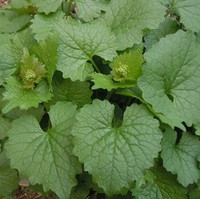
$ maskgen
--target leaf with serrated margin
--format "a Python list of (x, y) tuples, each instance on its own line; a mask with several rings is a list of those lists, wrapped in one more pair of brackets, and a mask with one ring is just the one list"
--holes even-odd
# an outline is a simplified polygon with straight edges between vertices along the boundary
[(199, 179), (200, 175), (200, 171), (197, 165), (197, 158), (200, 153), (200, 142), (197, 136), (191, 135), (187, 132), (184, 132), (178, 144), (176, 144), (177, 134), (177, 133), (170, 128), (166, 128), (162, 142), (162, 149), (161, 156), (163, 160), (163, 164), (165, 168), (173, 174), (177, 174), (177, 178), (180, 183), (184, 186), (186, 187), (190, 184), (197, 181)]
[(144, 106), (133, 105), (127, 108), (124, 114), (122, 125), (119, 127), (115, 125), (119, 125), (113, 121), (114, 113), (114, 105), (112, 105), (107, 101), (94, 100), (92, 105), (85, 105), (77, 115), (77, 122), (74, 126), (73, 130), (73, 134), (75, 138), (74, 143), (75, 147), (74, 152), (79, 158), (80, 161), (84, 163), (84, 168), (93, 176), (93, 180), (109, 195), (120, 193), (126, 188), (129, 189), (131, 182), (140, 178), (143, 176), (143, 171), (154, 165), (154, 158), (157, 157), (158, 153), (161, 149), (160, 143), (162, 136), (158, 127), (159, 125), (158, 121), (148, 112)]
[(148, 51), (145, 53), (146, 65), (143, 65), (143, 75), (138, 79), (138, 84), (143, 93), (143, 99), (152, 105), (155, 112), (162, 113), (165, 117), (169, 119), (169, 125), (172, 127), (177, 126), (182, 128), (182, 123), (183, 121), (189, 126), (199, 121), (200, 105), (200, 57), (200, 46), (196, 42), (195, 36), (191, 33), (184, 32), (180, 30), (176, 34), (166, 36), (166, 38), (163, 38)]
[(93, 19), (97, 18), (101, 15), (101, 11), (106, 11), (106, 9), (108, 4), (109, 3), (103, 0), (75, 0), (77, 7), (78, 13), (77, 11), (78, 16), (86, 22), (92, 21)]
[(60, 41), (58, 51), (58, 58), (57, 69), (62, 72), (64, 78), (69, 78), (73, 81), (79, 80), (83, 82), (86, 78), (93, 70), (90, 63), (88, 61), (92, 62), (93, 55), (99, 56), (108, 61), (112, 61), (117, 54), (116, 52), (117, 48), (116, 40), (115, 35), (111, 33), (109, 28), (102, 23), (82, 24), (75, 21), (71, 19), (64, 23), (57, 23), (57, 30), (60, 35)]
[(77, 112), (76, 106), (71, 103), (59, 102), (56, 105), (52, 106), (49, 112), (49, 115), (52, 126), (52, 128), (45, 132), (41, 129), (39, 124), (35, 117), (25, 115), (16, 120), (12, 124), (12, 128), (9, 132), (9, 139), (6, 145), (7, 154), (11, 161), (11, 167), (19, 170), (20, 175), (24, 176), (30, 180), (33, 185), (38, 183), (43, 185), (44, 191), (48, 191), (50, 189), (56, 193), (60, 199), (68, 199), (70, 196), (71, 188), (76, 185), (75, 175), (81, 172), (81, 166), (76, 157), (72, 153), (73, 146), (72, 141), (71, 128), (75, 121), (75, 116)]
[(19, 107), (22, 110), (26, 110), (32, 107), (38, 107), (39, 103), (46, 102), (51, 99), (52, 95), (49, 91), (49, 87), (47, 84), (45, 80), (40, 82), (35, 89), (26, 89), (24, 88), (22, 83), (15, 77), (11, 77), (7, 79), (5, 87), (6, 91), (3, 94), (4, 98), (2, 99), (5, 100), (5, 104), (3, 106), (2, 112), (5, 113), (9, 112), (10, 111), (15, 108)]
[(117, 41), (119, 45), (119, 50), (123, 50), (129, 47), (131, 47), (135, 44), (140, 44), (142, 41), (142, 37), (144, 36), (143, 31), (146, 28), (152, 29), (156, 29), (160, 23), (164, 21), (165, 9), (158, 0), (150, 0), (152, 1), (146, 0), (111, 0), (105, 15), (104, 19), (107, 24), (112, 30), (115, 34), (117, 38)]
[(49, 85), (51, 85), (53, 75), (56, 69), (57, 57), (58, 40), (58, 36), (59, 35), (55, 34), (50, 36), (44, 41), (42, 41), (33, 46), (34, 47), (30, 49), (30, 52), (34, 54), (39, 60), (41, 62), (45, 65), (46, 73), (46, 75), (45, 75), (48, 81)]

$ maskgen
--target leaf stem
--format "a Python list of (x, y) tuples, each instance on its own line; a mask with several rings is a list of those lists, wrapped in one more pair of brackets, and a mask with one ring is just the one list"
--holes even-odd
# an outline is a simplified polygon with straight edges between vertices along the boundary
[(90, 60), (95, 69), (99, 74), (100, 72), (100, 71), (98, 67), (92, 58)]
[(67, 18), (70, 14), (71, 9), (73, 0), (69, 0), (69, 2), (67, 3), (69, 3), (65, 17), (66, 16)]

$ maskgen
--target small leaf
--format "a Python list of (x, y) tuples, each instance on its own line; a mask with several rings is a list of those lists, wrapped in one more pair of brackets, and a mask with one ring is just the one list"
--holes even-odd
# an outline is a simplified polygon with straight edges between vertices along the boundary
[(34, 56), (33, 54), (31, 57), (27, 49), (24, 48), (23, 54), (20, 61), (20, 68), (19, 75), (23, 83), (23, 87), (29, 89), (33, 89), (35, 86), (35, 84), (38, 84), (42, 79), (45, 75), (46, 71), (45, 69), (45, 65), (42, 63), (37, 60), (39, 59)]
[(123, 88), (128, 88), (132, 87), (136, 85), (136, 82), (117, 82), (113, 81), (113, 79), (111, 75), (106, 75), (99, 73), (94, 73), (90, 76), (92, 77), (92, 81), (94, 82), (94, 86), (93, 84), (92, 89), (108, 89), (106, 90), (111, 91), (112, 89)]

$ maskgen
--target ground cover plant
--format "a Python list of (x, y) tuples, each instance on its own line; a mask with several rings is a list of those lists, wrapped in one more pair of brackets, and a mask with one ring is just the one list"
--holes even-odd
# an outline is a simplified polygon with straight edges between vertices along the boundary
[(37, 191), (46, 196), (63, 199), (83, 199), (88, 198), (125, 199), (195, 199), (200, 198), (200, 48), (200, 0), (194, 0), (44, 0), (12, 0), (10, 4), (0, 8), (0, 166), (0, 198), (11, 197), (12, 193), (18, 186), (19, 180), (25, 178), (30, 182), (30, 190)]

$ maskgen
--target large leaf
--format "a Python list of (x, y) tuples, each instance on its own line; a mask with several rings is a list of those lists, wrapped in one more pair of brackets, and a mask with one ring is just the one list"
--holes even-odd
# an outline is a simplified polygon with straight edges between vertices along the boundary
[(7, 79), (7, 83), (5, 86), (6, 90), (3, 94), (4, 96), (3, 100), (5, 100), (6, 101), (3, 107), (2, 112), (6, 113), (15, 108), (18, 107), (23, 110), (25, 109), (26, 110), (32, 107), (38, 107), (39, 103), (44, 102), (46, 102), (51, 99), (52, 95), (49, 91), (49, 88), (46, 82), (44, 81), (40, 82), (35, 89), (26, 89), (24, 88), (22, 83), (15, 77), (11, 77)]
[(94, 181), (101, 187), (102, 187), (107, 194), (111, 195), (115, 193), (121, 193), (124, 188), (130, 188), (131, 182), (138, 179), (143, 175), (143, 171), (154, 164), (154, 160), (160, 150), (160, 143), (162, 136), (158, 128), (158, 122), (143, 106), (133, 105), (125, 110), (122, 126), (121, 127), (115, 118), (114, 120), (114, 106), (107, 101), (94, 100), (92, 105), (85, 105), (80, 111), (77, 116), (77, 122), (73, 129), (73, 134), (75, 137), (74, 145), (75, 143), (74, 153), (78, 156), (80, 161), (84, 163), (85, 170), (92, 174)]
[(63, 72), (64, 78), (70, 78), (74, 81), (79, 80), (83, 81), (89, 74), (92, 70), (91, 65), (87, 62), (89, 61), (93, 62), (92, 59), (94, 55), (98, 55), (104, 59), (110, 61), (117, 55), (116, 51), (117, 47), (116, 42), (116, 38), (105, 25), (101, 23), (83, 24), (78, 23), (71, 20), (69, 22), (63, 23), (58, 23), (57, 29), (60, 34), (60, 44), (58, 50), (58, 60), (57, 69)]
[(143, 74), (139, 80), (139, 86), (143, 92), (143, 97), (147, 102), (151, 104), (156, 112), (161, 113), (166, 117), (167, 117), (171, 126), (177, 126), (181, 127), (183, 120), (189, 126), (199, 121), (200, 103), (200, 55), (200, 46), (195, 42), (196, 38), (193, 34), (181, 31), (179, 31), (173, 35), (169, 35), (162, 39), (145, 54), (146, 63), (143, 67)]
[(198, 0), (187, 0), (183, 1), (178, 1), (175, 5), (176, 10), (179, 12), (180, 16), (180, 22), (184, 24), (186, 28), (191, 30), (195, 32), (199, 32), (200, 30), (200, 19), (199, 21), (200, 15), (200, 1)]
[(77, 111), (75, 106), (71, 103), (58, 102), (57, 104), (51, 107), (49, 114), (52, 126), (52, 128), (45, 132), (41, 129), (37, 120), (32, 116), (23, 116), (13, 122), (12, 128), (9, 132), (9, 139), (6, 145), (7, 154), (11, 161), (11, 167), (19, 170), (21, 176), (27, 177), (33, 185), (34, 184), (38, 183), (43, 185), (44, 191), (48, 191), (50, 189), (56, 193), (61, 199), (65, 199), (69, 198), (72, 187), (76, 185), (75, 174), (80, 173), (81, 167), (76, 157), (72, 153), (73, 146), (72, 142), (71, 129), (75, 120), (75, 116)]
[(154, 199), (152, 198), (159, 199), (185, 199), (187, 198), (186, 193), (186, 189), (185, 189), (177, 182), (175, 177), (164, 169), (162, 168), (155, 168), (151, 170), (153, 171), (147, 171), (145, 177), (140, 180), (136, 185), (136, 188), (133, 189), (133, 195), (134, 195), (136, 199)]
[[(18, 182), (19, 180), (17, 175), (17, 171), (14, 170), (10, 168), (9, 164), (9, 160), (7, 158), (5, 154), (5, 151), (4, 151), (0, 153), (0, 198), (3, 198), (3, 196), (7, 196), (9, 194), (18, 187)], [(0, 146), (1, 148), (1, 144)]]
[(176, 145), (177, 134), (172, 129), (168, 128), (167, 128), (162, 141), (162, 151), (161, 156), (163, 160), (163, 164), (165, 168), (173, 174), (177, 174), (177, 178), (180, 183), (185, 187), (194, 182), (197, 182), (200, 176), (200, 171), (197, 165), (197, 157), (200, 153), (200, 143), (199, 139), (195, 136), (191, 135), (188, 133), (183, 133), (182, 137), (179, 143), (177, 144)]
[(125, 48), (132, 47), (134, 43), (138, 44), (142, 42), (143, 33), (143, 29), (147, 28), (152, 29), (156, 29), (161, 22), (164, 21), (165, 9), (160, 3), (159, 0), (150, 0), (152, 1), (146, 0), (111, 0), (107, 11), (104, 18), (106, 22), (111, 28), (116, 35), (120, 50), (124, 50)]

